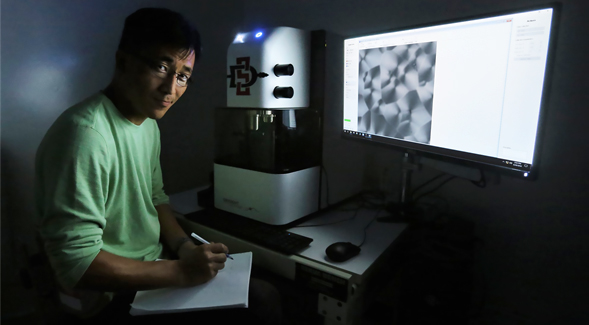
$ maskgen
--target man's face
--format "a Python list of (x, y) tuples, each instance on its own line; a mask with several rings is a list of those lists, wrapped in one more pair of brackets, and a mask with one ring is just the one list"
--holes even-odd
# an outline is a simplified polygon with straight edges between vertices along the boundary
[(187, 57), (185, 52), (170, 48), (164, 47), (158, 49), (142, 51), (136, 54), (124, 54), (128, 65), (125, 69), (123, 80), (124, 95), (132, 111), (128, 112), (130, 118), (141, 121), (146, 118), (159, 119), (163, 117), (168, 110), (183, 94), (187, 87), (186, 83), (193, 71), (195, 56), (193, 51)]

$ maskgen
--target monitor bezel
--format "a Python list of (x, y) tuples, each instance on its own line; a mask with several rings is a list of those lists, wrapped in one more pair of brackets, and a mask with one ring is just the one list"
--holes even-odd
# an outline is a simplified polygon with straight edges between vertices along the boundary
[(375, 36), (387, 33), (407, 31), (415, 29), (469, 21), (479, 19), (492, 18), (497, 16), (522, 13), (536, 10), (549, 9), (553, 11), (547, 54), (538, 121), (533, 159), (529, 170), (514, 168), (491, 162), (493, 160), (498, 161), (502, 159), (455, 150), (385, 137), (374, 137), (368, 138), (364, 135), (358, 135), (347, 133), (343, 126), (343, 118), (341, 125), (341, 136), (346, 139), (355, 140), (365, 143), (372, 143), (395, 150), (409, 153), (415, 155), (421, 155), (431, 158), (485, 170), (494, 170), (503, 174), (530, 181), (538, 179), (540, 160), (544, 135), (544, 129), (545, 119), (552, 82), (552, 73), (558, 33), (560, 23), (559, 19), (562, 6), (561, 2), (551, 2), (545, 4), (513, 8), (505, 10), (419, 24), (390, 29), (345, 36), (343, 42), (349, 39), (370, 36)]

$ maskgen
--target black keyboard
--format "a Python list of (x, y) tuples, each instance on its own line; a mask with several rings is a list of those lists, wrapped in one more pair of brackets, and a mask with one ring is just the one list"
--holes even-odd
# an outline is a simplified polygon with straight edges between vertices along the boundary
[(278, 226), (270, 225), (220, 210), (214, 209), (207, 209), (191, 213), (184, 215), (187, 219), (203, 225), (251, 242), (276, 251), (287, 254), (296, 254), (311, 243), (314, 239), (286, 231)]

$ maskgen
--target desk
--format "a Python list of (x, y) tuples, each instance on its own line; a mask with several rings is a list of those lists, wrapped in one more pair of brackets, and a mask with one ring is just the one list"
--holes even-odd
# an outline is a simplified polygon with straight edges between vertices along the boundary
[[(247, 251), (253, 252), (253, 264), (290, 280), (296, 281), (318, 291), (318, 313), (325, 316), (325, 324), (358, 324), (365, 308), (370, 299), (366, 294), (369, 290), (371, 279), (376, 276), (379, 266), (387, 260), (394, 242), (406, 228), (407, 224), (381, 223), (374, 220), (378, 212), (374, 210), (360, 209), (352, 220), (355, 211), (331, 210), (324, 213), (319, 213), (316, 217), (288, 230), (288, 231), (312, 238), (313, 242), (306, 249), (295, 255), (286, 255), (221, 232), (186, 219), (182, 215), (202, 209), (197, 205), (197, 188), (170, 196), (170, 204), (174, 209), (179, 222), (186, 232), (195, 232), (210, 241), (222, 242), (230, 248), (231, 252), (237, 253)], [(331, 262), (325, 255), (325, 250), (330, 244), (341, 241), (360, 244), (364, 236), (364, 228), (368, 225), (365, 242), (362, 246), (360, 254), (347, 261), (339, 263)], [(299, 227), (311, 225), (327, 224), (346, 219), (352, 219), (334, 224), (317, 227)]]

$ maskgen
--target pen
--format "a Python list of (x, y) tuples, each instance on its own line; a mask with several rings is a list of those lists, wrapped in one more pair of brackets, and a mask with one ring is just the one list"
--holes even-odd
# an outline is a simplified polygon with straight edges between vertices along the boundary
[[(194, 233), (191, 233), (191, 236), (197, 240), (204, 244), (210, 244), (209, 242), (201, 237)], [(226, 253), (227, 258), (233, 260), (233, 257)]]

